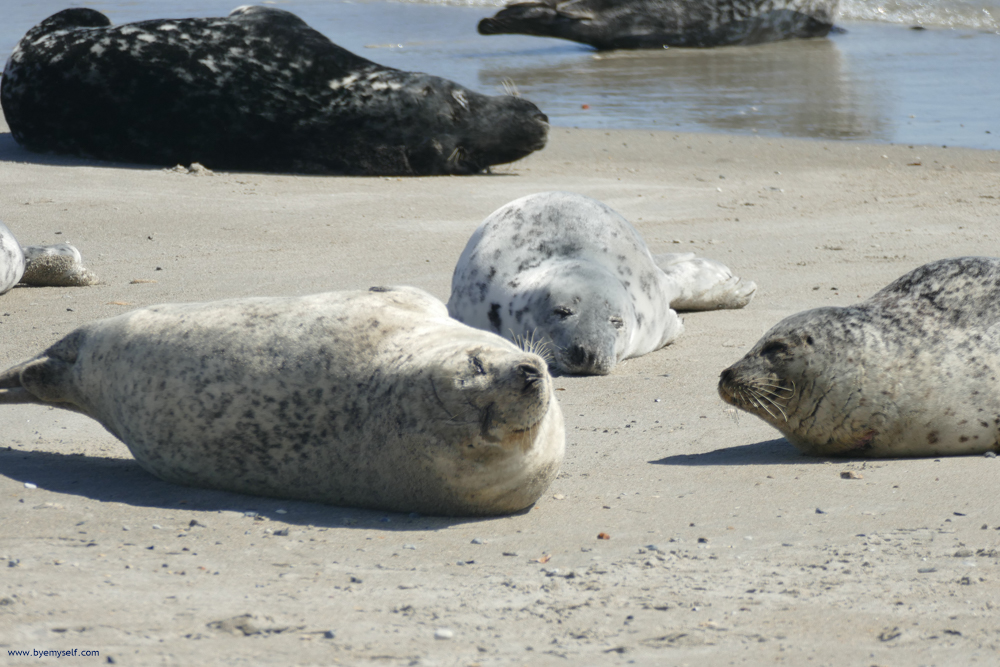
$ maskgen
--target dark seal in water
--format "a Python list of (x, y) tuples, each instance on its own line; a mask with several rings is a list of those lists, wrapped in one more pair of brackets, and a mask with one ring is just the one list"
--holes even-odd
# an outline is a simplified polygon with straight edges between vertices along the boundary
[(147, 21), (113, 26), (104, 14), (85, 8), (66, 9), (32, 28), (17, 45), (4, 69), (0, 101), (14, 138), (27, 149), (130, 162), (165, 165), (198, 162), (217, 169), (356, 174), (473, 174), (493, 165), (515, 161), (545, 146), (548, 120), (531, 102), (512, 96), (484, 96), (445, 79), (383, 67), (340, 48), (290, 12), (253, 6), (236, 9), (228, 17)]
[(831, 30), (838, 0), (541, 0), (537, 2), (520, 2), (510, 4), (495, 16), (481, 21), (478, 27), (480, 34), (522, 34), (559, 38), (585, 43), (600, 49), (628, 49), (673, 47), (709, 47), (729, 45), (747, 45), (793, 38), (822, 37)]

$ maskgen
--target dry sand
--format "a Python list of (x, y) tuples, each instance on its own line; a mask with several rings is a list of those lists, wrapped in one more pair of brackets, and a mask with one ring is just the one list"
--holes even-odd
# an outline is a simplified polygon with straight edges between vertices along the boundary
[[(125, 447), (89, 419), (40, 407), (5, 407), (0, 414), (0, 664), (547, 665), (639, 664), (938, 665), (994, 664), (1000, 644), (1000, 502), (996, 493), (1000, 459), (977, 456), (932, 460), (832, 461), (802, 457), (768, 425), (728, 409), (716, 394), (717, 376), (779, 319), (805, 308), (856, 302), (923, 262), (963, 254), (1000, 255), (1000, 152), (639, 132), (554, 129), (547, 150), (488, 176), (456, 178), (342, 178), (220, 173), (201, 176), (28, 154), (0, 133), (0, 217), (24, 244), (72, 242), (106, 284), (88, 288), (18, 288), (0, 298), (0, 365), (29, 358), (79, 324), (153, 303), (412, 284), (447, 300), (452, 268), (472, 229), (495, 208), (524, 194), (553, 189), (576, 191), (605, 201), (635, 223), (654, 252), (690, 251), (721, 260), (759, 285), (758, 297), (744, 310), (688, 314), (683, 338), (659, 352), (622, 364), (609, 377), (556, 379), (567, 426), (567, 456), (560, 477), (531, 511), (502, 519), (466, 520), (388, 514), (178, 487), (152, 478), (132, 461)], [(12, 650), (98, 650), (101, 657), (9, 658)]]

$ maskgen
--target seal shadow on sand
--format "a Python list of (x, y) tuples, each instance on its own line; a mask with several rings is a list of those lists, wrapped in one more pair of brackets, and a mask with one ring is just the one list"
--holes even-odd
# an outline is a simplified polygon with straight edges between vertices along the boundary
[[(263, 517), (285, 524), (331, 528), (354, 528), (393, 531), (417, 531), (441, 529), (457, 525), (526, 514), (534, 505), (516, 513), (493, 517), (453, 517), (418, 515), (327, 505), (320, 503), (248, 495), (224, 491), (182, 486), (163, 481), (142, 469), (135, 460), (52, 452), (5, 449), (0, 449), (0, 474), (19, 483), (31, 483), (45, 491), (76, 496), (100, 502), (114, 502), (139, 507), (206, 512), (230, 511)], [(32, 502), (27, 496), (34, 491), (24, 489), (25, 502)], [(288, 513), (277, 513), (281, 508)]]
[(31, 152), (19, 145), (8, 130), (8, 132), (0, 132), (0, 162), (10, 162), (27, 163), (52, 166), (79, 167), (105, 167), (143, 169), (154, 169), (159, 168), (151, 165), (126, 164), (73, 156)]
[[(10, 132), (0, 132), (0, 162), (16, 162), (52, 166), (75, 167), (91, 167), (125, 169), (140, 171), (155, 171), (170, 170), (176, 165), (161, 165), (120, 162), (51, 153), (36, 153), (21, 147), (14, 139)], [(246, 173), (272, 175), (302, 175), (322, 177), (365, 178), (371, 176), (357, 176), (346, 174), (304, 174), (296, 172), (265, 171), (243, 171), (228, 169), (218, 169), (219, 173)], [(501, 171), (496, 171), (514, 163), (497, 164), (473, 176), (490, 177), (519, 176), (520, 174)], [(213, 171), (217, 171), (210, 165), (202, 165)]]
[[(750, 444), (722, 448), (702, 453), (669, 456), (658, 460), (649, 461), (650, 464), (676, 466), (725, 466), (803, 464), (825, 463), (832, 459), (824, 457), (812, 457), (802, 454), (783, 437), (771, 440)], [(845, 462), (851, 459), (836, 459)]]

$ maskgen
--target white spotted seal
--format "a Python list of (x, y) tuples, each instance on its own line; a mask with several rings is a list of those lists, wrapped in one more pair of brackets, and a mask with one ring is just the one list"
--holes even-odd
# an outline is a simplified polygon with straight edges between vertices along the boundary
[(724, 401), (757, 416), (778, 429), (792, 444), (809, 455), (867, 457), (928, 456), (983, 453), (1000, 447), (1000, 258), (965, 257), (931, 262), (908, 273), (864, 301), (850, 307), (824, 307), (796, 314), (775, 325), (740, 361), (722, 372), (718, 390)]
[(152, 20), (113, 26), (105, 15), (87, 8), (64, 9), (29, 30), (16, 46), (4, 70), (0, 100), (14, 139), (28, 150), (168, 166), (198, 162), (212, 169), (386, 175), (473, 174), (491, 165), (515, 161), (544, 146), (549, 123), (531, 102), (512, 96), (488, 97), (441, 78), (383, 67), (339, 47), (296, 16), (280, 9), (248, 6), (235, 9), (228, 17)]
[(4, 224), (0, 223), (0, 295), (8, 291), (20, 282), (26, 285), (62, 287), (69, 286), (86, 286), (96, 284), (99, 280), (94, 273), (83, 266), (80, 251), (73, 246), (65, 243), (45, 246), (33, 246), (21, 247), (11, 232)]
[(496, 336), (454, 322), (441, 302), (417, 288), (402, 287), (360, 292), (335, 292), (290, 298), (256, 298), (148, 307), (78, 328), (37, 357), (0, 373), (0, 403), (39, 403), (79, 411), (95, 419), (126, 444), (142, 467), (169, 482), (260, 495), (319, 501), (339, 505), (447, 515), (493, 515), (518, 511), (534, 503), (556, 474), (564, 451), (564, 424), (543, 359)]
[(10, 231), (4, 224), (0, 222), (0, 295), (12, 289), (21, 279), (25, 268), (25, 259), (23, 251), (16, 239)]
[(688, 254), (664, 254), (654, 258), (636, 230), (620, 215), (601, 202), (574, 193), (548, 192), (525, 196), (498, 209), (477, 228), (464, 249), (454, 271), (448, 311), (458, 321), (533, 345), (551, 356), (550, 365), (561, 372), (573, 374), (608, 374), (619, 361), (642, 355), (667, 345), (684, 330), (675, 309), (687, 310), (743, 307), (751, 300), (756, 284), (738, 279), (722, 264)]
[(492, 18), (483, 19), (478, 26), (479, 34), (522, 34), (566, 39), (590, 45), (598, 49), (632, 49), (674, 47), (711, 47), (729, 45), (747, 45), (793, 38), (825, 37), (832, 28), (838, 0), (753, 0), (746, 2), (734, 0), (539, 0), (510, 3)]

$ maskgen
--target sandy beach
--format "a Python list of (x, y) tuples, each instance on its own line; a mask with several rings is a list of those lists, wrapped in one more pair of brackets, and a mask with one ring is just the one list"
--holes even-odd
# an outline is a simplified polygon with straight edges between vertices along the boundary
[[(618, 366), (611, 376), (555, 380), (566, 421), (567, 453), (560, 476), (531, 510), (505, 519), (465, 520), (381, 513), (180, 487), (159, 481), (139, 468), (124, 446), (94, 422), (63, 410), (17, 406), (0, 409), (0, 663), (82, 665), (463, 665), (949, 665), (994, 664), (1000, 644), (1000, 503), (996, 491), (1000, 459), (980, 456), (913, 460), (828, 460), (803, 457), (768, 425), (730, 410), (715, 393), (718, 375), (781, 318), (809, 307), (852, 304), (926, 261), (957, 255), (1000, 255), (1000, 152), (652, 132), (553, 129), (548, 149), (477, 178), (352, 178), (226, 173), (200, 175), (29, 154), (0, 126), (0, 218), (23, 244), (72, 242), (104, 283), (88, 288), (18, 288), (0, 297), (0, 363), (5, 367), (33, 356), (78, 325), (150, 304), (409, 284), (447, 300), (453, 267), (471, 232), (488, 214), (511, 199), (542, 190), (571, 190), (602, 200), (631, 220), (655, 253), (689, 251), (724, 262), (760, 288), (745, 310), (687, 314), (685, 335), (665, 349)], [(14, 657), (8, 651), (76, 650), (78, 657)]]

